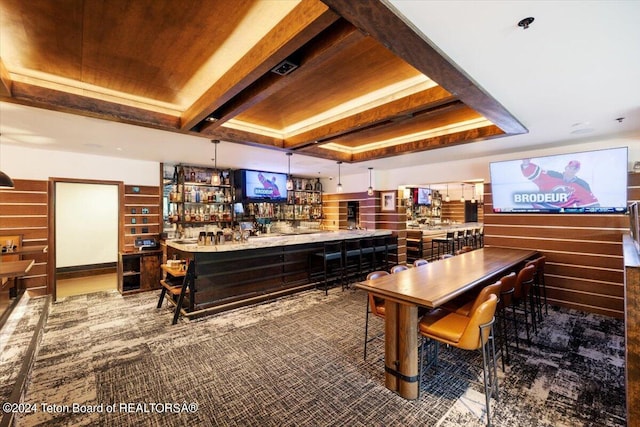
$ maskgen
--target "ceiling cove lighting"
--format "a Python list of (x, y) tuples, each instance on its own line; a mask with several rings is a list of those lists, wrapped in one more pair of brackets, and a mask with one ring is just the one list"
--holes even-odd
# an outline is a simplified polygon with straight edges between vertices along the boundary
[(369, 172), (369, 186), (367, 190), (367, 194), (368, 196), (372, 196), (374, 195), (374, 191), (372, 185), (372, 167), (370, 167), (368, 168)]
[(292, 191), (294, 187), (293, 181), (291, 175), (291, 170), (290, 166), (291, 162), (291, 157), (294, 153), (288, 152), (286, 154), (288, 158), (288, 172), (286, 184), (286, 188), (288, 191)]
[(343, 189), (341, 182), (341, 172), (340, 168), (341, 168), (342, 161), (338, 161), (337, 163), (338, 165), (338, 177), (337, 192), (340, 193), (344, 190)]
[(217, 147), (220, 142), (219, 140), (214, 140), (210, 141), (214, 144), (214, 170), (211, 179), (211, 185), (215, 185), (216, 186), (220, 185), (221, 179), (220, 181), (220, 176), (219, 172), (217, 168)]
[(0, 170), (0, 188), (4, 188), (11, 189), (15, 188), (15, 186), (13, 180), (5, 173)]

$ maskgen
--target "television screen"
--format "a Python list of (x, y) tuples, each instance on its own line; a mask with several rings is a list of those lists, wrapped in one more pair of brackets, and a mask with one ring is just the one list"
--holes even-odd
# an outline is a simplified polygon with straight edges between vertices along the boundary
[(494, 162), (490, 164), (491, 185), (494, 213), (521, 213), (532, 212), (555, 213), (625, 213), (627, 208), (627, 147), (532, 158), (526, 158), (508, 161)]
[(245, 199), (260, 201), (260, 200), (277, 202), (286, 201), (287, 197), (286, 183), (287, 175), (283, 173), (278, 173), (262, 171), (244, 170), (244, 182), (243, 191)]
[(417, 204), (422, 205), (430, 205), (431, 203), (430, 194), (431, 196), (431, 190), (428, 188), (417, 188)]

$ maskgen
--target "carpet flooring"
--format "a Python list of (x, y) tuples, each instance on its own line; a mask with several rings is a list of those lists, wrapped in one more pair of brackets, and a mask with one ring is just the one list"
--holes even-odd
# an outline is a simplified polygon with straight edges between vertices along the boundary
[[(37, 411), (17, 415), (14, 425), (195, 426), (434, 426), (485, 425), (483, 388), (469, 380), (482, 374), (479, 354), (442, 347), (437, 368), (425, 369), (420, 399), (409, 402), (384, 387), (383, 340), (370, 342), (368, 360), (362, 358), (366, 295), (363, 291), (335, 289), (325, 296), (323, 292), (310, 291), (263, 304), (171, 325), (171, 307), (155, 308), (158, 292), (122, 296), (113, 291), (69, 297), (52, 305), (23, 401), (36, 406)], [(551, 308), (530, 348), (522, 345), (505, 373), (499, 370), (500, 389), (499, 400), (492, 399), (493, 423), (498, 426), (625, 426), (623, 321), (564, 309)], [(381, 333), (384, 325), (379, 319), (371, 319), (371, 334)]]

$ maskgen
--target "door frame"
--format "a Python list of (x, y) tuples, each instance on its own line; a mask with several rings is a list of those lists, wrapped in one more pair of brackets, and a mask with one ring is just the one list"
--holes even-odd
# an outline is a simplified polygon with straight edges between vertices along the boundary
[(124, 181), (101, 180), (81, 179), (49, 177), (48, 190), (49, 197), (48, 208), (48, 213), (49, 223), (48, 227), (49, 233), (48, 238), (49, 244), (48, 267), (47, 294), (51, 294), (54, 302), (57, 301), (56, 270), (56, 230), (55, 226), (56, 222), (55, 214), (56, 210), (56, 183), (63, 183), (91, 184), (100, 185), (116, 185), (118, 189), (118, 228), (117, 245), (118, 251), (122, 251), (124, 236), (124, 230), (123, 217), (122, 213), (124, 204)]

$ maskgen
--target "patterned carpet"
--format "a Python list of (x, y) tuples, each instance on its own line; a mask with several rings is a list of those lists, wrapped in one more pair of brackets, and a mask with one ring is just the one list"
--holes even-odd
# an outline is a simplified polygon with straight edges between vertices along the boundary
[[(37, 412), (16, 417), (16, 426), (48, 425), (165, 426), (392, 426), (401, 425), (484, 426), (481, 387), (468, 381), (468, 366), (472, 366), (476, 375), (481, 373), (479, 355), (442, 347), (438, 367), (425, 371), (420, 400), (406, 401), (384, 387), (382, 340), (371, 342), (367, 362), (362, 357), (366, 295), (361, 291), (334, 290), (326, 297), (323, 292), (309, 291), (266, 304), (240, 309), (170, 326), (171, 308), (156, 309), (157, 292), (122, 297), (117, 293), (99, 293), (69, 298), (53, 304), (23, 402), (38, 405)], [(492, 400), (493, 423), (500, 426), (625, 426), (623, 321), (562, 309), (552, 309), (530, 348), (521, 348), (504, 375), (500, 370), (500, 401)], [(383, 331), (382, 321), (372, 319), (372, 333)], [(98, 413), (80, 413), (89, 409), (103, 411)], [(59, 406), (44, 408), (40, 403)], [(74, 408), (73, 404), (90, 406)]]

